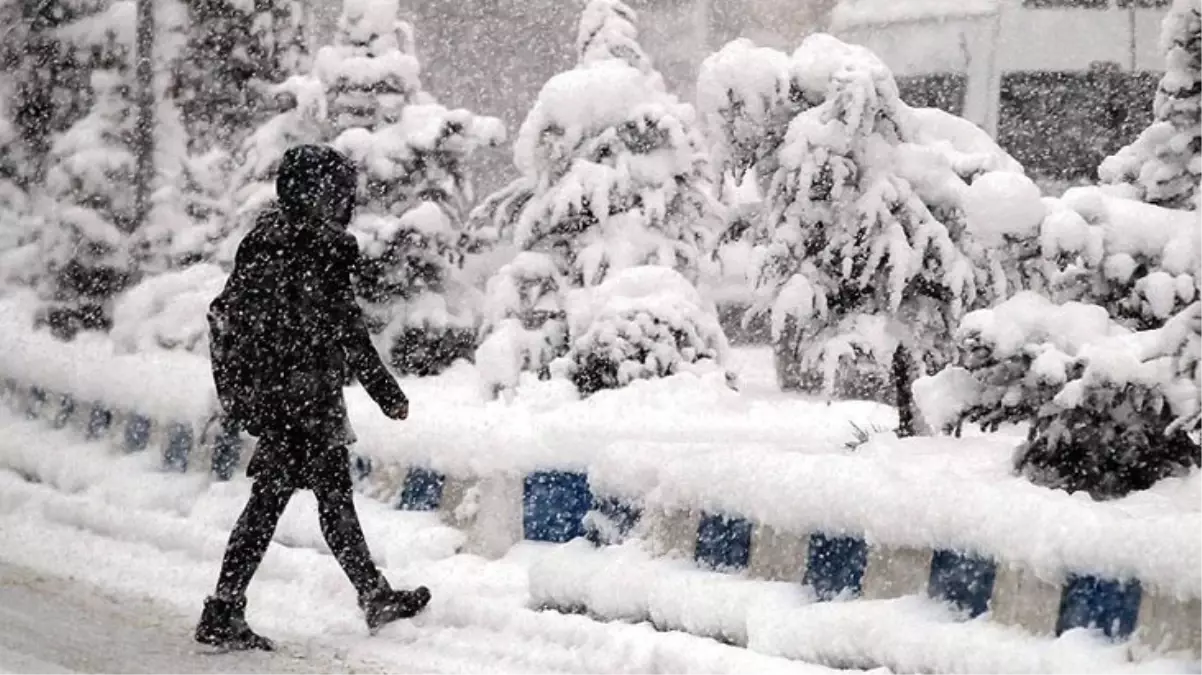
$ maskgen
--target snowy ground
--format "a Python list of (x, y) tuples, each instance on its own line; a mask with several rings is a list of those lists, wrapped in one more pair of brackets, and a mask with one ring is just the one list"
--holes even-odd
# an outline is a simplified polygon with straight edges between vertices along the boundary
[(53, 431), (0, 410), (0, 655), (0, 671), (33, 672), (95, 671), (158, 672), (175, 671), (426, 672), (817, 672), (823, 668), (766, 656), (684, 634), (657, 632), (648, 625), (604, 624), (586, 618), (528, 609), (527, 569), (546, 552), (540, 545), (523, 544), (498, 562), (453, 553), (460, 534), (440, 525), (431, 514), (399, 513), (366, 498), (360, 502), (369, 542), (395, 584), (426, 583), (435, 594), (430, 609), (416, 620), (389, 627), (369, 639), (357, 611), (352, 590), (320, 540), (311, 494), (301, 494), (291, 505), (250, 593), (248, 620), (301, 658), (257, 655), (200, 656), (188, 637), (204, 595), (211, 589), (226, 536), (250, 488), (245, 480), (211, 485), (205, 476), (158, 474), (150, 455), (116, 456), (106, 445), (81, 442), (70, 433)]

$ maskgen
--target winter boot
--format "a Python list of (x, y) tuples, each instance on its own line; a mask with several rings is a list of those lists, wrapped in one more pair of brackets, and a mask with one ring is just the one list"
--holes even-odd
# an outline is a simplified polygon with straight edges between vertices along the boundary
[(205, 600), (203, 612), (195, 633), (195, 640), (200, 643), (230, 650), (256, 650), (273, 651), (276, 647), (272, 641), (253, 632), (247, 624), (244, 616), (246, 604), (245, 597), (230, 601), (215, 597), (210, 597)]
[(400, 619), (411, 618), (423, 610), (432, 596), (426, 587), (420, 586), (410, 591), (392, 589), (386, 580), (381, 579), (380, 586), (359, 598), (359, 606), (364, 611), (367, 625), (373, 634), (383, 625)]

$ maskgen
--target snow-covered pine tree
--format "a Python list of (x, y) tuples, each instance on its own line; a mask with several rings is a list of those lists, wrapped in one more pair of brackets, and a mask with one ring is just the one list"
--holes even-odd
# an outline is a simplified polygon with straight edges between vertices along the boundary
[(275, 201), (275, 178), (279, 163), (288, 148), (298, 144), (323, 142), (328, 140), (325, 90), (321, 82), (314, 76), (295, 75), (266, 89), (275, 113), (247, 137), (237, 155), (229, 182), (233, 203), (227, 217), (210, 223), (211, 229), (206, 232), (202, 258), (212, 260), (225, 267), (231, 266), (239, 243), (252, 226), (263, 209), (268, 207)]
[(1128, 186), (1133, 196), (1149, 203), (1172, 208), (1200, 210), (1199, 184), (1202, 180), (1202, 46), (1202, 4), (1197, 0), (1176, 0), (1163, 20), (1160, 47), (1165, 52), (1166, 69), (1157, 91), (1153, 105), (1154, 121), (1137, 139), (1101, 163), (1099, 174), (1103, 182)]
[(308, 14), (303, 3), (292, 0), (272, 0), (253, 2), (246, 0), (188, 0), (189, 28), (186, 51), (187, 58), (181, 69), (178, 97), (190, 140), (190, 150), (199, 154), (218, 147), (234, 152), (251, 131), (271, 112), (267, 88), (307, 69)]
[[(555, 371), (576, 381), (604, 382), (606, 387), (625, 383), (582, 372), (598, 366), (598, 342), (582, 338), (601, 328), (577, 323), (574, 335), (564, 335), (573, 315), (597, 317), (615, 327), (636, 320), (639, 311), (656, 320), (666, 320), (647, 306), (616, 315), (583, 312), (591, 294), (572, 291), (596, 287), (628, 268), (655, 265), (677, 270), (689, 284), (696, 284), (702, 263), (723, 220), (722, 207), (714, 196), (713, 178), (691, 106), (670, 95), (637, 41), (634, 11), (617, 0), (593, 0), (585, 10), (577, 40), (578, 66), (549, 80), (522, 126), (513, 154), (522, 179), (486, 202), (494, 213), (476, 215), (499, 231), (510, 232), (520, 255), (489, 282), (488, 303), (493, 313), (476, 359), (494, 390), (515, 387), (520, 370), (548, 374), (548, 358), (563, 355)], [(680, 348), (685, 360), (702, 358), (705, 350)], [(702, 311), (715, 313), (711, 302)], [(671, 373), (647, 371), (654, 376)]]
[(115, 2), (103, 15), (90, 17), (85, 26), (72, 26), (77, 31), (72, 38), (90, 35), (94, 68), (91, 78), (93, 104), (89, 113), (54, 140), (45, 187), (48, 195), (55, 203), (40, 242), (44, 274), (40, 290), (48, 304), (43, 318), (59, 336), (69, 337), (81, 329), (106, 329), (110, 325), (109, 300), (128, 283), (132, 271), (126, 244), (134, 223), (133, 175), (135, 162), (131, 147), (135, 111), (131, 99), (133, 2)]
[[(1032, 237), (1044, 213), (1037, 189), (1021, 176), (1021, 168), (981, 131), (965, 121), (936, 110), (910, 108), (901, 101), (891, 72), (870, 52), (821, 34), (808, 37), (790, 59), (788, 101), (798, 109), (773, 157), (776, 167), (767, 189), (765, 213), (752, 237), (761, 243), (757, 269), (757, 304), (750, 313), (771, 312), (780, 386), (824, 391), (828, 395), (892, 400), (909, 386), (891, 373), (909, 373), (901, 346), (913, 354), (919, 367), (927, 371), (951, 361), (949, 337), (963, 312), (1014, 290), (996, 277), (1001, 264), (987, 265), (987, 242), (973, 237), (992, 234), (987, 229), (974, 231), (963, 215), (971, 183), (990, 172), (1014, 173), (1028, 192), (1034, 190), (1034, 212), (1019, 209), (998, 243)], [(772, 122), (736, 131), (737, 146), (727, 150), (727, 156), (737, 156), (740, 148), (770, 147), (774, 141), (756, 140), (756, 133), (772, 134)], [(741, 101), (765, 98), (758, 90), (741, 96)], [(772, 93), (780, 77), (762, 77)], [(761, 114), (751, 121), (773, 118)], [(710, 117), (722, 118), (721, 108)]]
[(466, 258), (478, 250), (477, 240), (465, 231), (466, 210), (474, 199), (469, 161), (479, 147), (498, 144), (505, 135), (499, 120), (460, 109), (447, 109), (421, 88), (412, 27), (397, 19), (396, 2), (389, 0), (350, 0), (345, 3), (335, 44), (321, 49), (316, 57), (316, 73), (327, 86), (330, 117), (337, 135), (332, 144), (360, 165), (363, 186), (351, 230), (359, 239), (363, 256), (357, 284), (359, 295), (366, 301), (369, 323), (397, 371), (419, 375), (437, 374), (458, 358), (471, 357), (480, 313), (480, 296), (465, 271)]

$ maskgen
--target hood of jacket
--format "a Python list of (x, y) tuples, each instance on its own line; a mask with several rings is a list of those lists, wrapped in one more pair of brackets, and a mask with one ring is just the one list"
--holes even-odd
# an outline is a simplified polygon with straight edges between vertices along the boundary
[(291, 226), (344, 231), (353, 216), (357, 184), (357, 169), (347, 157), (330, 147), (321, 145), (300, 145), (288, 149), (282, 158), (277, 176), (276, 187), (279, 209), (285, 220)]

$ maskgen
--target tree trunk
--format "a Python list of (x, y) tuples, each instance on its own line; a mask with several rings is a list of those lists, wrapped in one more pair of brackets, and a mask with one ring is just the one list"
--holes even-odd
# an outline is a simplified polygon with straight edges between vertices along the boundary
[(773, 341), (774, 357), (778, 388), (782, 391), (796, 391), (801, 389), (800, 356), (800, 346), (801, 330), (795, 317), (787, 316), (778, 339)]
[(915, 378), (915, 362), (907, 349), (900, 343), (893, 354), (892, 363), (892, 377), (895, 390), (895, 397), (899, 420), (897, 432), (898, 437), (908, 437), (917, 435), (913, 394), (911, 388)]
[(136, 85), (137, 117), (135, 137), (135, 152), (137, 164), (135, 183), (136, 214), (133, 229), (140, 227), (145, 223), (149, 210), (154, 178), (154, 157), (155, 99), (153, 85), (154, 13), (153, 0), (137, 0), (136, 62)]

